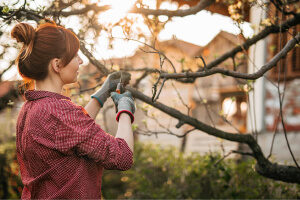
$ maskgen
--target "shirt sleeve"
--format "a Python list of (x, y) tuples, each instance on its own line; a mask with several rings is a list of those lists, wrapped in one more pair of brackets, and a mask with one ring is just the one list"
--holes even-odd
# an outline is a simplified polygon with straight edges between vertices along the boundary
[(116, 138), (102, 130), (100, 126), (87, 114), (83, 107), (79, 106), (72, 106), (68, 111), (64, 112), (57, 118), (58, 122), (55, 134), (56, 135), (55, 142), (56, 149), (63, 153), (67, 155), (70, 154), (75, 153), (79, 156), (85, 156), (98, 162), (106, 169), (128, 170), (132, 166), (133, 162), (133, 154), (126, 142), (126, 141), (120, 138)]

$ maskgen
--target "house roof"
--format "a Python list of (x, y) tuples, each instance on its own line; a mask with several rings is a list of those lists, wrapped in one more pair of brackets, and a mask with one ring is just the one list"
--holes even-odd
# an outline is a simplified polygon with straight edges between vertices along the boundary
[(219, 38), (222, 38), (229, 41), (235, 45), (243, 41), (239, 41), (238, 36), (239, 35), (235, 35), (224, 31), (220, 31), (206, 46), (202, 47), (203, 48), (196, 52), (195, 51), (195, 55), (199, 54), (199, 52), (200, 52), (204, 49), (213, 44), (214, 41)]
[[(167, 47), (174, 47), (181, 50), (182, 52), (186, 53), (189, 57), (193, 57), (195, 54), (195, 53), (200, 51), (203, 47), (187, 42), (173, 38), (174, 39), (162, 41), (157, 41), (154, 47), (160, 50), (163, 50)], [(113, 61), (114, 64), (119, 64), (125, 61), (124, 60), (123, 58), (118, 58), (116, 59), (111, 59), (111, 61)], [(151, 49), (149, 46), (145, 45), (139, 48), (142, 49), (145, 51), (150, 51)], [(144, 52), (142, 52), (138, 50), (134, 53), (134, 55), (130, 57), (126, 57), (129, 59), (136, 56), (137, 56)], [(109, 63), (111, 62), (108, 60), (106, 61)], [(157, 48), (158, 47), (160, 48)]]
[(192, 57), (196, 54), (195, 53), (200, 51), (203, 47), (187, 42), (173, 38), (173, 39), (160, 42), (159, 45), (160, 46), (172, 46), (182, 50), (182, 51), (186, 53), (191, 57)]
[(226, 39), (235, 44), (237, 44), (239, 42), (238, 37), (238, 35), (236, 35), (229, 33), (225, 31), (220, 31), (219, 34), (216, 35), (215, 38), (218, 37), (222, 37)]

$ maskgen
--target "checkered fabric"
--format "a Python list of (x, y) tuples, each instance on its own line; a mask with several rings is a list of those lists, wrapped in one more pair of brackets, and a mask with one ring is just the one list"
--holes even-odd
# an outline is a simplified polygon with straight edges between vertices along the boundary
[(22, 194), (22, 199), (101, 199), (101, 179), (103, 169), (127, 170), (133, 165), (133, 154), (124, 139), (114, 137), (104, 132), (87, 113), (84, 108), (71, 102), (70, 98), (53, 92), (32, 90), (25, 93), (26, 100), (20, 112), (17, 123), (17, 136), (16, 140), (18, 161), (20, 166), (21, 176), (24, 187)]

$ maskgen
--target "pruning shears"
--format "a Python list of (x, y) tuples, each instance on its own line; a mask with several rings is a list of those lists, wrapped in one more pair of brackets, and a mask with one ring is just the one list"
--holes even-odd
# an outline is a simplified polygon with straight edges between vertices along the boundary
[(116, 91), (119, 95), (120, 94), (123, 92), (124, 85), (122, 77), (122, 71), (121, 73), (120, 80), (118, 84), (117, 85)]

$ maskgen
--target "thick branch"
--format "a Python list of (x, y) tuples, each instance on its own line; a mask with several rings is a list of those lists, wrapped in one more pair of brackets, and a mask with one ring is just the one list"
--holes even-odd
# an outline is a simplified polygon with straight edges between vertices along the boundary
[[(233, 57), (238, 53), (244, 50), (248, 50), (250, 46), (254, 44), (267, 36), (272, 33), (286, 32), (289, 28), (297, 25), (300, 24), (300, 13), (299, 13), (290, 19), (285, 21), (279, 25), (276, 25), (268, 26), (263, 30), (255, 36), (250, 39), (246, 40), (241, 46), (238, 46), (213, 61), (206, 66), (206, 69), (210, 69), (217, 66), (217, 65), (221, 63), (227, 59)], [(280, 27), (281, 25), (282, 29), (280, 31)]]
[(2, 12), (4, 8), (3, 6), (0, 6), (0, 17), (4, 19), (5, 20), (10, 20), (10, 19), (15, 17), (17, 19), (22, 19), (20, 18), (24, 17), (29, 20), (33, 20), (37, 22), (44, 18), (36, 12), (28, 9), (26, 9), (23, 7), (22, 7), (18, 9), (10, 9), (8, 13), (4, 13)]
[(156, 16), (165, 15), (169, 17), (173, 17), (175, 16), (182, 17), (198, 13), (199, 12), (209, 6), (216, 2), (214, 1), (216, 0), (201, 0), (197, 5), (188, 9), (182, 10), (178, 10), (174, 11), (168, 10), (151, 9), (139, 8), (136, 7), (131, 10), (130, 13), (134, 13), (148, 15), (152, 15)]
[[(201, 0), (197, 5), (189, 9), (183, 10), (169, 11), (171, 10), (157, 10), (141, 8), (134, 7), (131, 11), (128, 12), (133, 13), (148, 15), (155, 15), (157, 16), (162, 15), (166, 15), (170, 17), (177, 16), (183, 17), (184, 16), (195, 14), (199, 12), (209, 6), (216, 2), (214, 1), (216, 0)], [(81, 9), (78, 9), (70, 11), (62, 11), (58, 14), (65, 17), (73, 15), (78, 15), (85, 14), (90, 11), (95, 11), (96, 13), (106, 11), (112, 8), (108, 5), (104, 6), (97, 6), (97, 4), (93, 4), (91, 5), (86, 5), (86, 7)], [(43, 15), (53, 15), (57, 14), (57, 12), (53, 12), (52, 10), (48, 10), (44, 12), (43, 11)]]
[(231, 141), (235, 142), (244, 143), (248, 145), (251, 149), (253, 151), (253, 155), (257, 161), (256, 169), (258, 173), (266, 177), (271, 178), (275, 180), (279, 180), (292, 183), (300, 183), (300, 172), (297, 168), (293, 166), (289, 166), (279, 165), (275, 163), (272, 163), (265, 158), (260, 147), (253, 137), (249, 134), (238, 134), (228, 133), (210, 126), (201, 122), (196, 119), (184, 114), (173, 108), (167, 106), (157, 101), (153, 103), (151, 98), (132, 88), (126, 86), (126, 89), (130, 91), (134, 97), (156, 108), (174, 118), (175, 118), (184, 123), (192, 126), (196, 129), (205, 132), (210, 135), (221, 138)]
[[(91, 5), (86, 5), (86, 7), (81, 9), (77, 9), (69, 11), (63, 11), (59, 12), (59, 15), (64, 16), (62, 17), (67, 17), (73, 15), (78, 15), (85, 14), (90, 11), (93, 11), (97, 13), (100, 12), (106, 11), (112, 8), (108, 5), (104, 6), (97, 6), (97, 4), (93, 4)], [(53, 12), (53, 10), (48, 10), (44, 12), (43, 11), (43, 15), (53, 15), (58, 14), (58, 12)]]
[(23, 9), (15, 9), (10, 10), (8, 14), (1, 13), (4, 7), (0, 6), (0, 16), (1, 16), (7, 20), (8, 19), (14, 16), (16, 16), (17, 19), (21, 19), (23, 17), (27, 17), (25, 18), (33, 20), (37, 22), (38, 22), (45, 17), (42, 16), (48, 16), (50, 15), (67, 17), (73, 15), (78, 15), (85, 14), (90, 11), (93, 11), (97, 13), (100, 12), (106, 11), (112, 8), (110, 7), (112, 6), (105, 5), (107, 6), (98, 6), (95, 4), (91, 4), (93, 5), (86, 5), (86, 7), (81, 9), (77, 9), (69, 11), (56, 11), (51, 8), (43, 12), (42, 13), (41, 15), (34, 11), (27, 9), (21, 8)]
[(105, 75), (108, 75), (109, 71), (106, 68), (106, 67), (93, 57), (93, 56), (86, 48), (84, 43), (82, 42), (80, 42), (80, 49), (81, 51), (89, 60), (99, 71)]
[(300, 32), (298, 35), (289, 41), (288, 42), (282, 50), (273, 57), (270, 61), (260, 68), (261, 69), (256, 72), (251, 74), (242, 73), (225, 69), (223, 68), (215, 68), (199, 72), (192, 73), (188, 72), (184, 73), (172, 73), (174, 74), (162, 73), (161, 78), (171, 79), (188, 78), (192, 78), (209, 76), (218, 73), (228, 76), (245, 79), (251, 80), (255, 80), (261, 77), (269, 70), (276, 66), (277, 63), (283, 58), (293, 49), (296, 44), (300, 42)]

